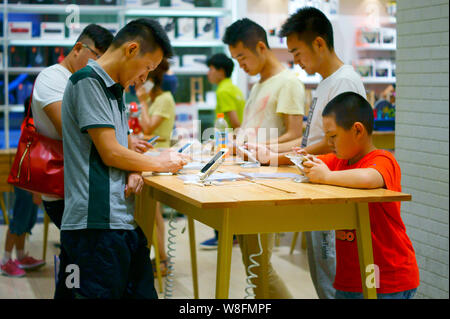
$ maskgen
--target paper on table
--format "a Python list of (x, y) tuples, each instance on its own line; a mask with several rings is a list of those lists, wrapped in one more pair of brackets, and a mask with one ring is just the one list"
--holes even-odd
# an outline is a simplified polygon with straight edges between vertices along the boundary
[[(206, 181), (231, 181), (245, 178), (243, 176), (238, 174), (226, 172), (227, 173), (214, 173), (206, 179), (208, 180)], [(196, 174), (188, 174), (186, 175), (181, 175), (177, 177), (181, 179), (181, 180), (191, 182), (199, 182), (199, 176)]]
[(183, 170), (199, 170), (205, 166), (206, 165), (205, 163), (197, 162), (188, 162), (183, 168)]
[(255, 178), (262, 179), (286, 179), (299, 178), (302, 176), (297, 174), (291, 173), (268, 173), (248, 172), (239, 172), (239, 174), (249, 178), (252, 179), (257, 179)]

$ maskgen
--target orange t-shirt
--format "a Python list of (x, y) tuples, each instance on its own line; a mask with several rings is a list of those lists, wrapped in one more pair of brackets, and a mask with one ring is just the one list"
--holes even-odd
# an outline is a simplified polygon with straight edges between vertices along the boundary
[[(382, 202), (380, 203), (369, 203), (369, 210), (372, 238), (374, 261), (379, 270), (377, 293), (391, 293), (404, 291), (417, 288), (419, 284), (419, 272), (414, 250), (400, 215), (400, 202)], [(351, 292), (362, 292), (361, 278), (355, 230), (336, 231), (336, 272), (334, 287), (339, 290)], [(395, 158), (390, 152), (383, 150), (376, 150), (369, 153), (356, 163), (348, 166), (348, 161), (337, 158), (335, 154), (329, 154), (318, 157), (333, 171), (363, 168), (374, 168), (381, 174), (384, 180), (386, 190), (401, 191), (401, 173), (400, 168)]]

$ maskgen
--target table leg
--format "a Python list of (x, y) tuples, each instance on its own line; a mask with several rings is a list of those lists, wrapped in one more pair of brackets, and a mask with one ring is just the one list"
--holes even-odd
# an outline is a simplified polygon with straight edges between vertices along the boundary
[(229, 210), (224, 208), (222, 227), (218, 229), (219, 233), (217, 259), (216, 282), (216, 299), (228, 299), (229, 289), (230, 274), (231, 264), (231, 257), (233, 241), (233, 235), (230, 230), (229, 219)]
[(194, 221), (192, 217), (188, 217), (189, 239), (190, 244), (191, 264), (193, 281), (193, 285), (194, 299), (199, 299), (198, 281), (197, 262), (196, 250), (195, 235)]
[(143, 189), (140, 195), (136, 195), (135, 208), (135, 219), (137, 223), (144, 233), (147, 239), (149, 249), (151, 249), (151, 245), (153, 236), (153, 232), (155, 224), (155, 217), (157, 206), (157, 201), (153, 198), (153, 194), (152, 190), (148, 185), (144, 185)]
[(374, 263), (372, 244), (370, 221), (368, 203), (357, 203), (355, 208), (357, 212), (357, 222), (358, 226), (356, 230), (357, 243), (358, 247), (358, 253), (360, 265), (361, 280), (362, 284), (364, 299), (377, 299), (376, 284), (379, 279), (379, 275), (377, 267)]

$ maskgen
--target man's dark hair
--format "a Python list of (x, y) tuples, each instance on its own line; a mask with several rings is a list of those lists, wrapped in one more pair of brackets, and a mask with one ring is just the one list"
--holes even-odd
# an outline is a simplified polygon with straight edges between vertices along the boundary
[(251, 20), (247, 18), (242, 19), (237, 21), (232, 24), (226, 29), (225, 34), (223, 38), (223, 42), (228, 45), (235, 46), (240, 42), (242, 42), (246, 48), (250, 49), (254, 52), (256, 50), (256, 46), (259, 41), (263, 42), (269, 49), (266, 31), (258, 24)]
[(232, 60), (229, 57), (222, 53), (219, 53), (212, 56), (208, 59), (206, 63), (208, 67), (212, 66), (218, 70), (224, 70), (226, 78), (229, 78), (232, 74), (234, 68), (234, 64)]
[(96, 48), (102, 53), (106, 51), (110, 45), (114, 37), (110, 31), (103, 27), (99, 25), (95, 24), (90, 24), (84, 28), (82, 32), (78, 38), (76, 42), (81, 42), (83, 43), (88, 39), (92, 40)]
[(306, 7), (300, 9), (295, 13), (289, 17), (287, 21), (283, 25), (279, 34), (280, 37), (286, 37), (296, 33), (300, 41), (303, 41), (310, 46), (314, 39), (319, 36), (324, 39), (329, 49), (334, 51), (333, 29), (331, 23), (324, 13), (317, 9), (312, 7)]
[(173, 56), (173, 50), (168, 37), (166, 33), (158, 21), (147, 18), (139, 18), (141, 19), (132, 20), (119, 31), (114, 38), (112, 44), (113, 48), (118, 48), (128, 41), (132, 41), (135, 40), (139, 42), (141, 49), (141, 55), (150, 52), (154, 52), (159, 47), (163, 51), (163, 55), (165, 58), (169, 58)]
[(367, 100), (360, 95), (354, 92), (346, 92), (341, 94), (340, 94), (334, 98), (327, 104), (322, 113), (322, 117), (329, 116), (334, 116), (337, 126), (344, 128), (345, 130), (349, 130), (355, 122), (361, 122), (366, 129), (369, 135), (373, 133), (374, 121), (373, 109)]

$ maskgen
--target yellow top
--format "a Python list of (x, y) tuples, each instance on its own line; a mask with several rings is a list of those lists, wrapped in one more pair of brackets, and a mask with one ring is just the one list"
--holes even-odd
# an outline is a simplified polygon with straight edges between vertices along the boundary
[(167, 91), (157, 97), (153, 103), (152, 102), (148, 110), (149, 116), (156, 115), (163, 117), (164, 119), (160, 125), (152, 132), (152, 135), (158, 135), (165, 141), (157, 142), (154, 147), (166, 148), (170, 147), (170, 142), (175, 120), (175, 102), (171, 92)]

